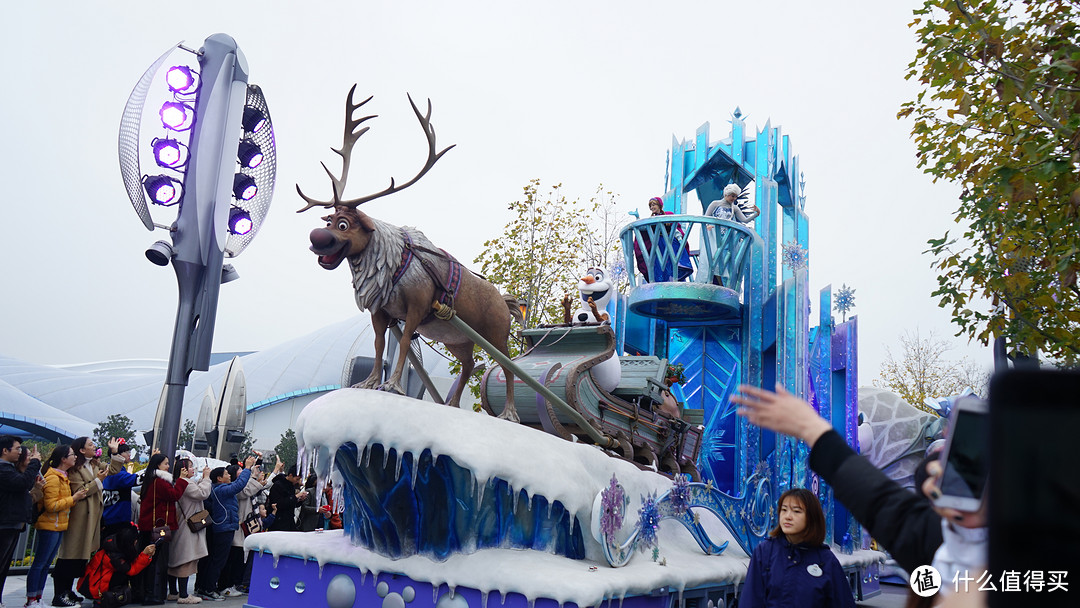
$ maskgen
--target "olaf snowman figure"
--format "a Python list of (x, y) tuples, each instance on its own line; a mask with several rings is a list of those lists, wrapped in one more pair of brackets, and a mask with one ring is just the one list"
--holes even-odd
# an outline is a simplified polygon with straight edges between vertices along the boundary
[[(605, 310), (613, 297), (614, 286), (608, 277), (607, 269), (593, 267), (588, 269), (584, 276), (579, 280), (580, 303), (584, 306), (570, 315), (568, 321), (575, 325), (589, 323), (611, 323), (611, 317)], [(617, 353), (593, 366), (589, 371), (599, 387), (609, 392), (617, 387), (621, 379), (621, 364)], [(568, 314), (570, 301), (568, 296), (564, 303)]]
[(573, 313), (572, 320), (573, 324), (606, 322), (610, 323), (611, 319), (606, 309), (613, 295), (614, 287), (608, 278), (607, 270), (599, 267), (592, 267), (587, 270), (585, 274), (579, 281), (578, 286), (581, 296), (581, 307)]

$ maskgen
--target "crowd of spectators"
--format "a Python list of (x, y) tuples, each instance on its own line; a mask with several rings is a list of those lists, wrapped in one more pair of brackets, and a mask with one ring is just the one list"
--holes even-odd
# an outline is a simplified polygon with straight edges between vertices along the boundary
[(131, 447), (118, 440), (110, 441), (105, 455), (88, 436), (58, 447), (44, 460), (35, 446), (24, 447), (19, 437), (4, 435), (0, 437), (0, 598), (20, 537), (28, 527), (33, 529), (33, 561), (27, 574), (26, 607), (40, 608), (46, 605), (42, 598), (51, 567), (53, 590), (51, 606), (70, 607), (93, 601), (94, 608), (108, 608), (125, 604), (162, 605), (166, 603), (193, 604), (245, 595), (250, 581), (252, 560), (242, 547), (246, 535), (260, 531), (311, 531), (322, 522), (313, 493), (302, 485), (303, 478), (295, 464), (287, 470), (279, 459), (272, 471), (265, 471), (254, 456), (228, 466), (196, 471), (192, 458), (153, 453), (145, 470), (131, 473)]

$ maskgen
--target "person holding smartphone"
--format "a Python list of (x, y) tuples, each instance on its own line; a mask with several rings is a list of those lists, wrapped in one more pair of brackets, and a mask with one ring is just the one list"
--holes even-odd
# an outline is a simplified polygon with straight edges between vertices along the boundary
[(31, 608), (42, 608), (42, 594), (51, 563), (56, 556), (65, 532), (69, 526), (69, 515), (73, 507), (86, 498), (88, 493), (85, 487), (72, 492), (68, 476), (76, 461), (76, 453), (70, 445), (60, 445), (54, 449), (44, 464), (45, 485), (43, 491), (43, 509), (34, 524), (36, 529), (34, 547), (34, 560), (27, 574), (26, 583), (26, 607)]
[[(929, 476), (921, 487), (925, 495), (919, 495), (902, 487), (853, 450), (827, 420), (823, 419), (809, 403), (788, 392), (778, 384), (775, 392), (748, 385), (741, 385), (731, 401), (739, 405), (738, 413), (754, 425), (801, 439), (811, 448), (808, 466), (833, 488), (834, 495), (907, 572), (913, 572), (920, 566), (940, 564), (947, 568), (966, 568), (971, 572), (980, 573), (986, 564), (985, 541), (986, 510), (968, 511), (936, 507), (928, 500), (940, 495), (939, 481), (942, 471), (940, 464), (932, 461), (927, 466)], [(942, 573), (942, 592), (951, 589), (951, 570), (948, 578)], [(975, 542), (958, 543), (962, 536)], [(931, 595), (923, 605), (930, 606), (933, 599)]]

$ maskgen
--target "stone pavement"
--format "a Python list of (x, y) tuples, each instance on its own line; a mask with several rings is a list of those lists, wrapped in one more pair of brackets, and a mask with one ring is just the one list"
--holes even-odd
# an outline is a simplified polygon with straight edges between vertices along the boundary
[[(25, 604), (26, 574), (7, 577), (0, 605), (7, 608), (19, 608)], [(206, 601), (196, 605), (217, 608), (242, 608), (245, 604), (247, 595), (234, 598), (227, 598), (223, 601), (213, 602)], [(52, 581), (51, 576), (46, 581), (46, 586), (43, 597), (44, 606), (50, 606), (53, 596)], [(86, 601), (81, 605), (85, 608), (91, 608), (91, 602)], [(166, 602), (166, 606), (177, 606), (176, 602)], [(131, 606), (139, 606), (139, 604), (131, 604)]]
[[(905, 600), (907, 596), (907, 587), (891, 585), (882, 585), (883, 593), (865, 602), (860, 602), (858, 606), (869, 608), (902, 608), (905, 604)], [(24, 605), (26, 575), (8, 576), (4, 590), (2, 605), (8, 608), (17, 608)], [(242, 608), (245, 604), (247, 596), (229, 598), (219, 602), (211, 602), (205, 601), (197, 605), (209, 608)], [(51, 578), (46, 581), (46, 587), (43, 599), (46, 606), (50, 605), (52, 598), (52, 583)], [(83, 602), (83, 608), (90, 608), (91, 602)], [(166, 606), (176, 606), (176, 602), (166, 602)]]

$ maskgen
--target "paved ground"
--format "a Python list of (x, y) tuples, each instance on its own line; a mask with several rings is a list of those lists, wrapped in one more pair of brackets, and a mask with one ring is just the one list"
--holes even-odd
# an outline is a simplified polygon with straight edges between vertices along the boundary
[[(26, 575), (18, 575), (8, 577), (4, 588), (2, 606), (9, 608), (18, 608), (25, 604)], [(242, 608), (248, 596), (229, 598), (219, 602), (202, 602), (199, 606), (204, 605), (215, 608)], [(43, 602), (46, 606), (50, 605), (53, 595), (51, 577), (46, 582), (46, 587), (44, 591)], [(91, 602), (83, 602), (83, 608), (90, 608)], [(176, 602), (167, 602), (165, 606), (176, 606)]]
[[(869, 608), (900, 608), (904, 606), (908, 591), (907, 587), (892, 585), (882, 585), (883, 593), (867, 601), (859, 603), (858, 606)], [(26, 575), (8, 576), (3, 595), (2, 605), (8, 608), (17, 608), (25, 604), (25, 589)], [(247, 596), (235, 598), (229, 598), (220, 602), (202, 602), (200, 606), (204, 605), (210, 608), (242, 608), (245, 604)], [(48, 606), (52, 598), (52, 592), (51, 579), (48, 579), (43, 602)], [(91, 604), (84, 601), (83, 608), (89, 608)], [(177, 606), (172, 602), (167, 602), (165, 606)]]

